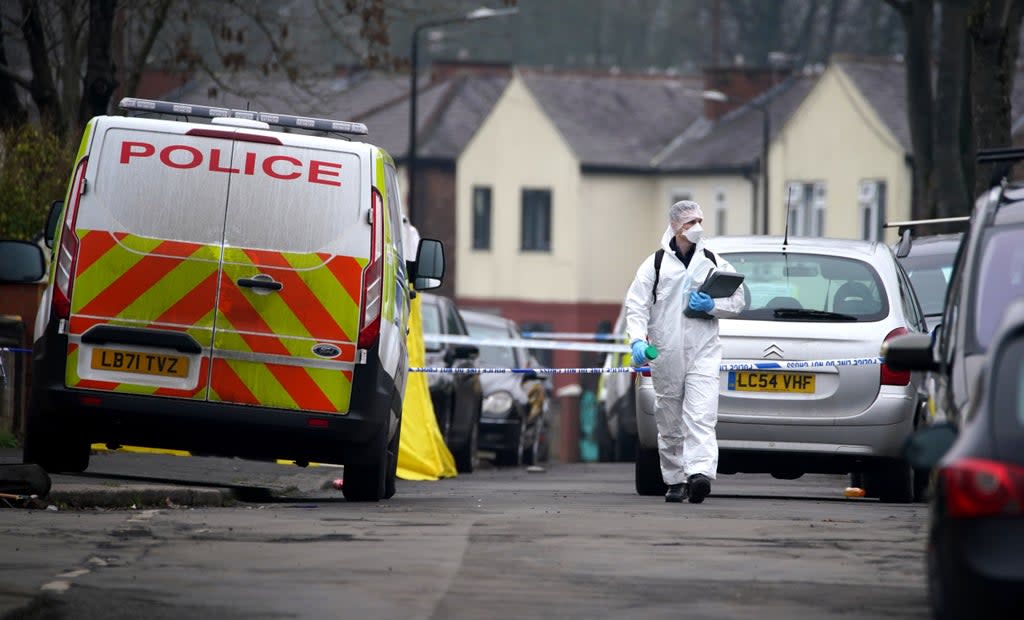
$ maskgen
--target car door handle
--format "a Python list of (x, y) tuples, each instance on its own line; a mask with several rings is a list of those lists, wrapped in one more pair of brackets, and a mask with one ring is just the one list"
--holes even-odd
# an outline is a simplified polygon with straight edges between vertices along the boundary
[(263, 289), (273, 291), (280, 291), (283, 287), (283, 283), (275, 281), (271, 276), (260, 274), (251, 278), (241, 278), (236, 281), (237, 285), (241, 287)]

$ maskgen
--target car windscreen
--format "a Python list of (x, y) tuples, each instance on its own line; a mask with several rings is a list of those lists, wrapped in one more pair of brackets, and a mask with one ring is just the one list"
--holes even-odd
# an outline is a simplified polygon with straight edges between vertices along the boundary
[(981, 254), (975, 270), (973, 302), (967, 317), (967, 324), (973, 326), (973, 335), (967, 353), (978, 354), (987, 351), (999, 326), (1005, 311), (1011, 302), (1024, 297), (1024, 226), (991, 228), (982, 239)]
[[(512, 348), (492, 345), (479, 345), (478, 365), (485, 367), (515, 368), (515, 360)], [(483, 339), (509, 339), (508, 330), (501, 326), (480, 324), (468, 322), (467, 327), (471, 337)]]
[(942, 313), (947, 289), (951, 278), (956, 251), (956, 247), (952, 246), (949, 253), (920, 255), (916, 257), (912, 254), (901, 260), (901, 264), (907, 273), (923, 311), (924, 315), (937, 315)]
[(748, 320), (763, 320), (861, 322), (878, 321), (888, 315), (888, 299), (878, 274), (873, 266), (862, 260), (821, 254), (786, 252), (723, 253), (724, 257), (732, 264), (736, 271), (745, 275), (744, 285), (747, 302), (746, 309), (736, 318)]
[(988, 399), (989, 414), (993, 416), (994, 434), (1000, 458), (1015, 459), (1019, 462), (1024, 461), (1024, 407), (1024, 335), (1018, 333), (1013, 337), (1013, 342), (1002, 348), (999, 361), (993, 365), (994, 372), (991, 398)]
[[(441, 321), (440, 310), (438, 306), (433, 304), (423, 303), (421, 306), (422, 330), (424, 334), (441, 334)], [(436, 351), (442, 349), (439, 343), (427, 341), (425, 346), (426, 350)]]

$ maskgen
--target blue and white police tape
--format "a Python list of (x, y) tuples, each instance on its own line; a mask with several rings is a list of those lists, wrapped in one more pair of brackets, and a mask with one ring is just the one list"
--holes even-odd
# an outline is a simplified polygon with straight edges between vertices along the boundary
[[(483, 368), (463, 367), (410, 367), (409, 372), (443, 373), (448, 374), (505, 374), (512, 373), (523, 374), (532, 372), (538, 374), (587, 374), (628, 373), (650, 371), (649, 367), (554, 368), (501, 368), (487, 367)], [(753, 362), (725, 363), (720, 366), (720, 371), (758, 370), (785, 370), (847, 366), (876, 365), (882, 363), (882, 358), (876, 357), (865, 358), (854, 358), (769, 362)]]
[(0, 347), (0, 352), (5, 352), (28, 353), (32, 353), (31, 349), (22, 348), (4, 347)]
[(582, 351), (612, 353), (630, 353), (630, 347), (624, 343), (593, 343), (517, 338), (482, 338), (462, 335), (424, 334), (424, 342), (430, 344), (465, 344), (479, 346), (491, 346), (536, 349), (548, 349), (566, 351)]

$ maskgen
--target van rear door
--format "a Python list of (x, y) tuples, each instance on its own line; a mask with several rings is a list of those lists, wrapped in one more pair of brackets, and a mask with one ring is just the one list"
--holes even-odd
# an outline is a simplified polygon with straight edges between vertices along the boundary
[(71, 309), (67, 328), (69, 337), (66, 385), (77, 388), (202, 399), (206, 399), (227, 194), (230, 175), (216, 170), (231, 158), (232, 141), (185, 134), (190, 124), (114, 117), (96, 121), (96, 133), (86, 164), (86, 180), (76, 214), (68, 216), (78, 240), (78, 250), (72, 270)]
[(348, 411), (356, 355), (363, 268), (368, 264), (370, 228), (367, 218), (370, 191), (360, 180), (368, 177), (369, 163), (353, 151), (336, 151), (324, 146), (334, 140), (287, 134), (266, 136), (266, 141), (237, 141), (231, 162), (232, 176), (225, 222), (224, 253), (213, 348), (210, 400), (313, 412), (342, 413)]

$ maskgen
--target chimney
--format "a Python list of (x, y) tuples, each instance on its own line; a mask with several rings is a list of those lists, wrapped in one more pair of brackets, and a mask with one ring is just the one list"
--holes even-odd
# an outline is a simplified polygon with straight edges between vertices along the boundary
[(728, 113), (760, 95), (785, 79), (791, 73), (787, 68), (729, 66), (725, 67), (706, 67), (703, 72), (704, 78), (704, 90), (709, 91), (717, 91), (725, 94), (729, 101), (704, 100), (704, 116), (711, 121), (716, 121)]

